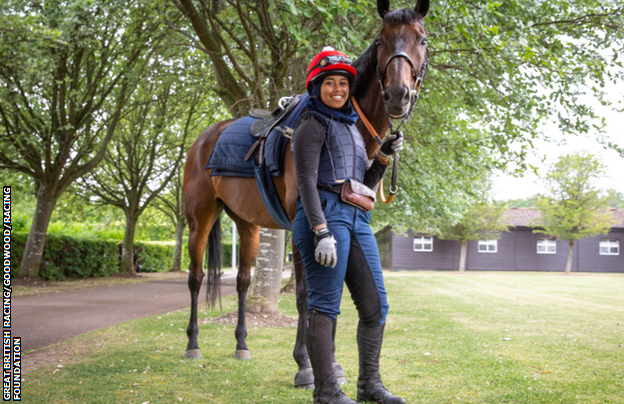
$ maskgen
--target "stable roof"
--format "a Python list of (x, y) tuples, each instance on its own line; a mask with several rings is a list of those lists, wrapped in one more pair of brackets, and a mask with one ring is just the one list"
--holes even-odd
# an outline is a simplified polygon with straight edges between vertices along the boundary
[[(510, 207), (503, 215), (503, 222), (507, 225), (515, 227), (537, 227), (531, 223), (541, 217), (541, 210), (534, 208), (526, 208)], [(624, 209), (618, 209), (612, 208), (608, 210), (611, 211), (615, 219), (615, 223), (611, 228), (624, 228)]]

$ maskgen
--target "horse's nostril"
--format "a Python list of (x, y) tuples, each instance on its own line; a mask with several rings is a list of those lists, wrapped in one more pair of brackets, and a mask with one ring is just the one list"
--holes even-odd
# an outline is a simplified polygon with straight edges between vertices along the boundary
[(410, 98), (410, 91), (408, 87), (403, 87), (402, 90), (402, 97), (404, 102), (409, 102)]
[(388, 91), (384, 91), (383, 94), (383, 98), (384, 102), (388, 102), (390, 100), (390, 96)]

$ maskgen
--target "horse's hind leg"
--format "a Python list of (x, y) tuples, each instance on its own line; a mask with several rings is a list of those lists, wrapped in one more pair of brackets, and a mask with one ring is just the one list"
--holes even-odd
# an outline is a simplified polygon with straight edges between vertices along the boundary
[(246, 302), (247, 292), (251, 282), (251, 268), (256, 258), (259, 247), (259, 233), (260, 227), (251, 223), (245, 221), (226, 208), (226, 211), (236, 224), (240, 239), (240, 260), (237, 275), (238, 313), (238, 320), (235, 332), (235, 336), (237, 341), (236, 350), (234, 356), (239, 359), (252, 359), (246, 343), (247, 332), (246, 325)]
[(190, 258), (188, 285), (191, 296), (191, 310), (189, 322), (187, 329), (188, 344), (183, 358), (192, 358), (197, 359), (202, 358), (198, 343), (198, 336), (199, 328), (197, 322), (197, 311), (199, 293), (204, 275), (202, 268), (203, 257), (210, 232), (216, 221), (218, 220), (223, 208), (222, 204), (215, 198), (212, 203), (206, 201), (204, 206), (193, 209), (190, 203), (187, 203), (187, 217), (189, 225), (189, 231), (188, 250)]

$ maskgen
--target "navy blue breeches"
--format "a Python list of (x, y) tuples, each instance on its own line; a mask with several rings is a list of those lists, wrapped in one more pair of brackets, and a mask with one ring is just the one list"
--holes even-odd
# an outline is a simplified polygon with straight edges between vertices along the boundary
[(308, 310), (316, 310), (329, 316), (335, 321), (340, 313), (340, 306), (343, 284), (347, 284), (361, 320), (368, 326), (384, 324), (388, 310), (388, 305), (377, 244), (370, 226), (370, 214), (343, 202), (338, 194), (329, 191), (319, 190), (320, 200), (329, 230), (333, 235), (337, 243), (337, 265), (333, 268), (323, 266), (314, 259), (314, 234), (311, 229), (300, 200), (297, 205), (296, 217), (293, 226), (293, 239), (302, 256), (305, 270), (308, 294)]

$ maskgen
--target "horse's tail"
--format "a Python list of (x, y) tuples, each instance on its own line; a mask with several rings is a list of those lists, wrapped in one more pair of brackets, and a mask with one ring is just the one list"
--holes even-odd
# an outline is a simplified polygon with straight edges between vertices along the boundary
[(207, 276), (206, 303), (209, 304), (211, 309), (214, 309), (218, 298), (220, 310), (222, 311), (221, 296), (221, 258), (222, 246), (221, 241), (222, 235), (220, 219), (219, 217), (214, 224), (209, 234), (207, 247), (205, 253), (204, 263)]

